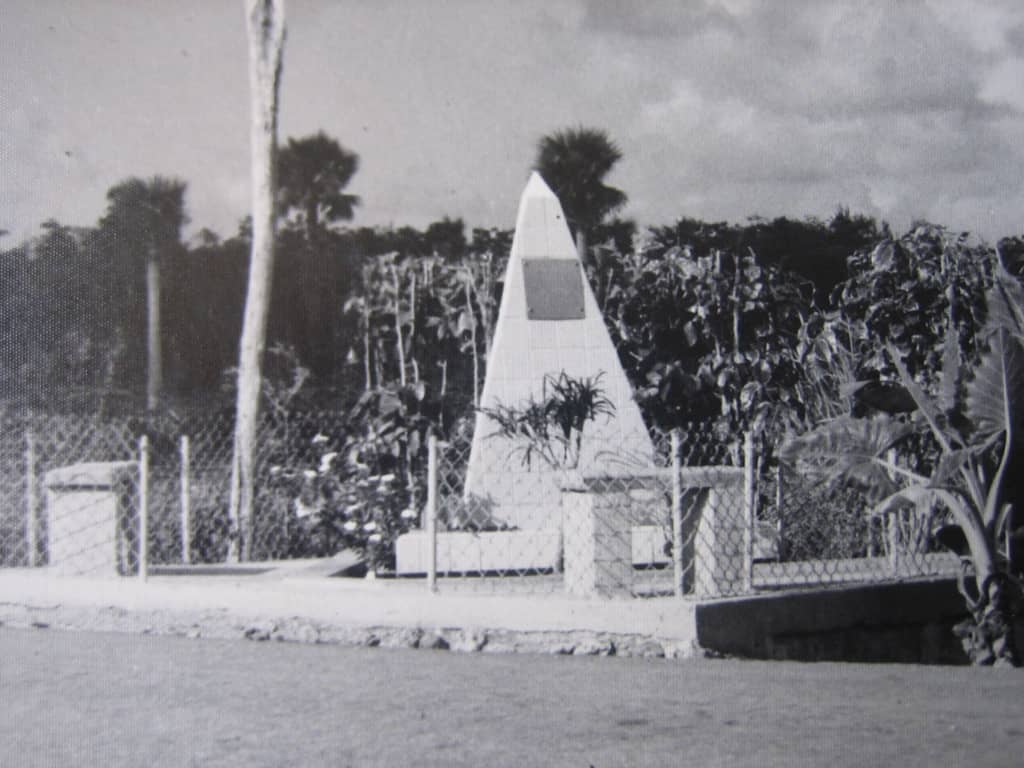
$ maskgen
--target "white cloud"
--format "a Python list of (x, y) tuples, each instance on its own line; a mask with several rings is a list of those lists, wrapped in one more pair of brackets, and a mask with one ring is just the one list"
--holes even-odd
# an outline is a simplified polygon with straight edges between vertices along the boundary
[(1001, 60), (990, 69), (985, 75), (983, 84), (979, 94), (981, 99), (992, 104), (1009, 106), (1018, 112), (1024, 112), (1024, 58), (1018, 57), (1012, 57)]
[[(281, 112), (281, 138), (323, 130), (362, 157), (351, 190), (364, 198), (355, 224), (425, 224), (444, 215), (462, 216), (469, 226), (508, 226), (540, 136), (576, 123), (607, 129), (625, 156), (610, 180), (632, 197), (625, 213), (652, 225), (686, 216), (741, 220), (750, 215), (827, 216), (840, 204), (898, 221), (925, 214), (955, 227), (984, 226), (989, 235), (1020, 231), (1020, 182), (1024, 153), (1024, 11), (1016, 0), (811, 1), (623, 2), (577, 0), (432, 3), (393, 1), (290, 4)], [(175, 174), (187, 180), (193, 227), (208, 226), (230, 235), (248, 207), (248, 111), (243, 16), (235, 4), (138, 5), (38, 6), (13, 0), (0, 31), (6, 69), (0, 76), (0, 137), (7, 184), (0, 191), (0, 227), (56, 217), (87, 224), (103, 211), (105, 189), (126, 175)]]

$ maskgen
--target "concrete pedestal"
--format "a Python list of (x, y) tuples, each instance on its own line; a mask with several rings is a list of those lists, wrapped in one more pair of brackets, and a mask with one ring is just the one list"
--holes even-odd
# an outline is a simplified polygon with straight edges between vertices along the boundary
[(127, 575), (137, 570), (137, 550), (138, 524), (134, 500), (137, 495), (137, 466), (135, 462), (98, 462), (72, 465), (52, 470), (45, 474), (48, 554), (50, 568), (59, 575)]
[[(665, 565), (664, 548), (671, 518), (670, 510), (663, 506), (664, 490), (671, 482), (670, 470), (653, 470), (649, 472), (582, 478), (577, 487), (562, 492), (565, 590), (568, 594), (592, 597), (629, 597), (633, 591), (633, 565)], [(685, 467), (680, 470), (682, 563), (680, 570), (684, 591), (703, 597), (744, 593), (747, 587), (747, 511), (743, 493), (743, 469), (711, 466), (707, 467)]]
[(562, 493), (563, 519), (564, 579), (566, 594), (585, 597), (630, 597), (632, 593), (633, 574), (632, 527), (628, 516), (622, 513), (629, 505), (628, 491), (605, 490), (601, 491), (585, 491), (567, 490)]
[[(557, 570), (559, 561), (560, 531), (556, 528), (522, 531), (470, 532), (449, 531), (436, 533), (436, 569), (439, 574), (469, 573), (484, 574), (504, 574), (529, 571)], [(411, 531), (398, 537), (396, 543), (396, 569), (399, 574), (407, 575), (428, 573), (430, 538), (426, 531)]]
[(684, 467), (681, 471), (681, 484), (684, 491), (700, 489), (701, 493), (696, 519), (696, 530), (693, 535), (693, 567), (694, 593), (697, 597), (720, 596), (745, 592), (745, 540), (746, 514), (743, 492), (743, 469), (727, 467)]

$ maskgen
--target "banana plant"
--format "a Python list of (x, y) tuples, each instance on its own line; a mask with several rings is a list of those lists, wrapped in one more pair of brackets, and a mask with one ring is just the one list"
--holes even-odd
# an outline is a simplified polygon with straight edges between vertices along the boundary
[[(914, 406), (910, 416), (879, 414), (870, 418), (836, 417), (787, 442), (781, 454), (785, 460), (818, 467), (833, 483), (844, 482), (861, 488), (874, 502), (870, 513), (879, 515), (910, 507), (924, 516), (934, 511), (945, 512), (946, 523), (932, 532), (938, 542), (960, 555), (959, 587), (971, 616), (955, 628), (971, 661), (979, 665), (1017, 663), (1013, 631), (1014, 616), (1021, 603), (1021, 584), (1012, 553), (1020, 511), (1015, 514), (1010, 489), (1010, 469), (1019, 465), (1024, 394), (1024, 286), (1000, 267), (986, 297), (988, 317), (980, 335), (986, 348), (973, 372), (965, 371), (953, 344), (948, 345), (937, 393), (931, 395), (912, 377), (899, 351), (891, 344), (885, 348), (899, 376), (894, 384)], [(915, 465), (897, 460), (907, 441), (923, 437), (934, 442), (933, 456)]]

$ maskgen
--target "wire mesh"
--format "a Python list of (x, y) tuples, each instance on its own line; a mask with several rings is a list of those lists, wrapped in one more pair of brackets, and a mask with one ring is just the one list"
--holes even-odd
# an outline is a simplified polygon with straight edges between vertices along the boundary
[[(331, 489), (325, 485), (325, 461), (343, 442), (346, 427), (338, 413), (311, 413), (266, 419), (259, 430), (251, 560), (332, 555), (355, 541), (346, 526), (356, 526), (366, 541), (359, 554), (401, 577), (423, 577), (433, 564), (437, 589), (480, 592), (642, 597), (668, 595), (721, 596), (802, 586), (903, 579), (957, 572), (956, 557), (936, 550), (928, 534), (936, 522), (934, 516), (907, 509), (872, 518), (867, 501), (851, 490), (823, 488), (799, 473), (781, 471), (745, 449), (742, 437), (721, 435), (705, 424), (689, 424), (675, 433), (652, 432), (649, 451), (598, 436), (588, 450), (606, 459), (597, 475), (560, 469), (554, 494), (538, 472), (509, 471), (522, 454), (511, 454), (487, 468), (504, 497), (477, 498), (465, 493), (472, 441), (471, 430), (458, 430), (449, 442), (440, 444), (436, 473), (436, 536), (430, 537), (423, 504), (429, 482), (424, 470), (404, 478), (334, 474)], [(147, 491), (149, 563), (158, 564), (225, 562), (240, 529), (228, 517), (234, 425), (228, 416), (162, 426), (137, 420), (24, 412), (0, 414), (0, 567), (48, 566), (70, 573), (132, 573), (138, 570), (139, 438), (146, 431), (150, 443)], [(509, 499), (516, 510), (533, 504), (540, 514), (509, 514)]]
[(129, 420), (99, 420), (82, 416), (59, 416), (28, 412), (0, 417), (3, 439), (0, 443), (0, 566), (23, 567), (47, 565), (59, 572), (71, 574), (128, 574), (138, 570), (138, 445)]
[[(677, 535), (673, 526), (672, 440), (668, 433), (653, 433), (649, 449), (639, 450), (629, 441), (591, 438), (590, 452), (601, 459), (602, 473), (589, 477), (570, 470), (559, 471), (558, 483), (565, 491), (551, 500), (550, 479), (537, 474), (510, 471), (509, 462), (522, 461), (520, 454), (510, 454), (503, 463), (483, 469), (501, 480), (492, 480), (487, 486), (498, 491), (484, 500), (465, 493), (465, 479), (471, 444), (466, 437), (443, 446), (438, 469), (437, 541), (425, 541), (423, 530), (399, 542), (399, 568), (409, 574), (427, 568), (427, 553), (432, 546), (440, 590), (588, 594), (612, 596), (651, 596), (696, 590), (703, 582), (695, 577), (694, 541), (700, 529), (723, 540), (727, 508), (742, 509), (742, 492), (732, 490), (742, 473), (737, 470), (698, 470), (687, 475), (692, 483), (715, 481), (714, 489), (701, 495), (701, 488), (680, 487), (675, 489), (676, 506), (683, 512)], [(731, 453), (706, 427), (692, 424), (687, 440), (678, 443), (679, 460), (693, 466), (714, 467)], [(518, 510), (525, 505), (543, 513), (523, 516)], [(673, 546), (678, 539), (683, 556), (673, 558)], [(718, 529), (710, 529), (712, 512), (718, 515)], [(702, 508), (706, 513), (704, 523), (698, 524)]]
[[(636, 451), (610, 440), (591, 449), (621, 459), (608, 465), (620, 468), (587, 477), (564, 471), (559, 500), (543, 499), (544, 518), (509, 515), (500, 498), (477, 499), (466, 495), (464, 485), (471, 446), (466, 438), (444, 445), (438, 464), (437, 535), (429, 542), (424, 529), (399, 541), (399, 571), (411, 576), (427, 569), (431, 549), (437, 590), (507, 593), (564, 594), (618, 598), (681, 595), (709, 598), (801, 586), (902, 579), (955, 572), (959, 565), (954, 556), (934, 551), (927, 534), (931, 523), (906, 510), (878, 519), (870, 517), (865, 499), (849, 491), (833, 492), (815, 486), (797, 474), (785, 475), (764, 463), (742, 437), (720, 435), (706, 424), (691, 424), (677, 431), (674, 442), (668, 433), (652, 433), (653, 457), (644, 465), (636, 464)], [(541, 498), (529, 475), (518, 473), (506, 491), (513, 505)], [(488, 468), (490, 472), (511, 477), (507, 463)]]
[(908, 508), (878, 516), (871, 514), (871, 503), (863, 495), (848, 487), (831, 488), (795, 472), (777, 468), (763, 482), (761, 499), (765, 509), (761, 524), (775, 543), (770, 557), (759, 566), (754, 585), (765, 588), (820, 584), (835, 584), (956, 574), (960, 567), (958, 557), (947, 551), (941, 551), (929, 535), (936, 521), (934, 514)]

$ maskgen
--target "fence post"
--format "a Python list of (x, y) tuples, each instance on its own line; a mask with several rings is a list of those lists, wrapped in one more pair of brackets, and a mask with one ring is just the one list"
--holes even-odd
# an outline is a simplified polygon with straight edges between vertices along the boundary
[(148, 575), (148, 529), (149, 525), (148, 504), (149, 467), (150, 452), (148, 436), (144, 435), (139, 439), (139, 509), (138, 572), (139, 579), (145, 583)]
[(747, 592), (752, 591), (753, 583), (753, 570), (756, 510), (756, 489), (755, 454), (753, 433), (749, 430), (744, 436), (744, 469), (743, 504), (745, 517), (744, 534), (744, 588)]
[(38, 503), (37, 494), (38, 484), (36, 464), (36, 450), (34, 434), (28, 429), (25, 433), (26, 492), (26, 537), (28, 566), (33, 567), (38, 566)]
[(186, 435), (182, 435), (180, 439), (180, 516), (182, 563), (186, 565), (191, 564), (191, 519), (190, 496), (190, 438)]
[(671, 442), (671, 501), (672, 531), (673, 577), (673, 590), (675, 596), (680, 597), (684, 594), (684, 586), (682, 516), (681, 457), (681, 441), (678, 429), (673, 429), (670, 434)]
[(430, 592), (437, 592), (436, 574), (437, 544), (437, 502), (438, 480), (438, 442), (436, 436), (431, 434), (428, 439), (427, 495), (426, 500), (426, 529), (428, 542), (427, 557), (427, 585)]

